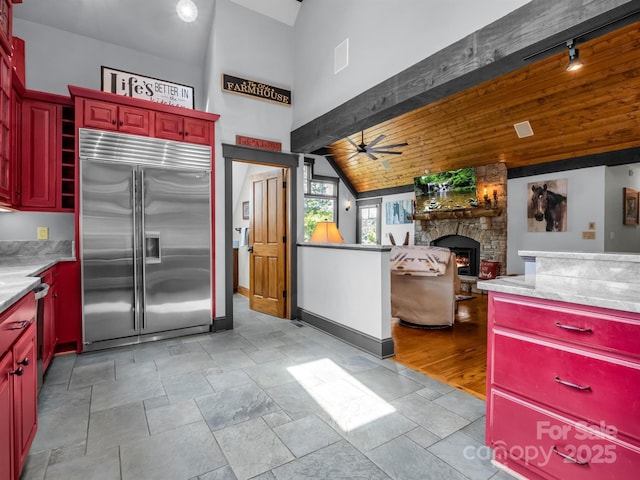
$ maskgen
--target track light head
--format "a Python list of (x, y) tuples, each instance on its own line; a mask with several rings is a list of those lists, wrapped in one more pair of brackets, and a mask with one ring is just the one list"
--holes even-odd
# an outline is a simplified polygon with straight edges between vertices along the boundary
[(574, 71), (579, 69), (583, 67), (584, 63), (580, 60), (579, 55), (579, 50), (575, 46), (575, 42), (573, 39), (566, 42), (566, 44), (569, 50), (569, 61), (566, 67), (566, 71)]

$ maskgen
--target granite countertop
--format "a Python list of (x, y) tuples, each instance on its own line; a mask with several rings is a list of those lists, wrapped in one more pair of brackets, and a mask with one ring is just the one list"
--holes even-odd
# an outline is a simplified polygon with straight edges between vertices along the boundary
[(640, 313), (640, 296), (638, 292), (637, 285), (595, 280), (576, 277), (553, 277), (541, 275), (502, 276), (494, 280), (478, 281), (476, 285), (479, 289), (543, 299), (565, 302), (631, 312)]
[(42, 282), (37, 275), (61, 261), (75, 261), (75, 257), (68, 257), (57, 255), (47, 255), (43, 256), (22, 256), (0, 257), (0, 314)]

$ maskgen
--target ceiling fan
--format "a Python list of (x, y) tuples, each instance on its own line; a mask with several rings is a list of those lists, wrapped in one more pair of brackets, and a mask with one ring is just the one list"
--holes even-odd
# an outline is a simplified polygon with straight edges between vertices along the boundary
[(399, 155), (403, 152), (391, 151), (391, 149), (407, 146), (407, 142), (388, 145), (378, 145), (385, 137), (385, 135), (380, 135), (368, 144), (364, 144), (364, 132), (361, 132), (361, 140), (360, 144), (356, 144), (351, 138), (347, 137), (348, 142), (357, 150), (346, 159), (349, 160), (361, 154), (364, 154), (372, 160), (377, 160), (377, 157), (373, 154), (384, 155)]

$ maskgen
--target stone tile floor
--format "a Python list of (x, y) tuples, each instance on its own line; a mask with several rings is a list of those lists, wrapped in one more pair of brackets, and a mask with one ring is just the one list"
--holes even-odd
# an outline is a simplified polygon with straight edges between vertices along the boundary
[(84, 354), (56, 356), (48, 371), (40, 396), (39, 429), (20, 480), (213, 480), (371, 479), (504, 480), (512, 478), (491, 465), (484, 442), (485, 402), (389, 360), (378, 359), (313, 328), (250, 311), (243, 296), (234, 299), (235, 330), (200, 335)]

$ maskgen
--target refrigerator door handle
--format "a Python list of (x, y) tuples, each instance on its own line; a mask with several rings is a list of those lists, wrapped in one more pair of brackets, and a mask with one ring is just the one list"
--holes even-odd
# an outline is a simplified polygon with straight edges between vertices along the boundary
[[(145, 180), (144, 176), (145, 172), (142, 168), (140, 171), (140, 197), (141, 225), (140, 232), (145, 233), (145, 203), (146, 199), (145, 192)], [(141, 278), (142, 284), (146, 289), (146, 248), (143, 244), (141, 249), (142, 255), (142, 264), (141, 269), (142, 273)], [(142, 294), (142, 329), (146, 329), (146, 320), (145, 316), (146, 308), (146, 296), (144, 291)]]
[[(138, 252), (137, 243), (134, 237), (133, 248), (133, 279), (134, 301), (133, 307), (134, 313), (134, 329), (139, 330), (139, 304), (138, 259)], [(133, 213), (132, 217), (133, 221), (133, 232), (137, 232), (137, 216), (135, 211), (136, 199), (136, 171), (132, 169), (131, 198)]]

